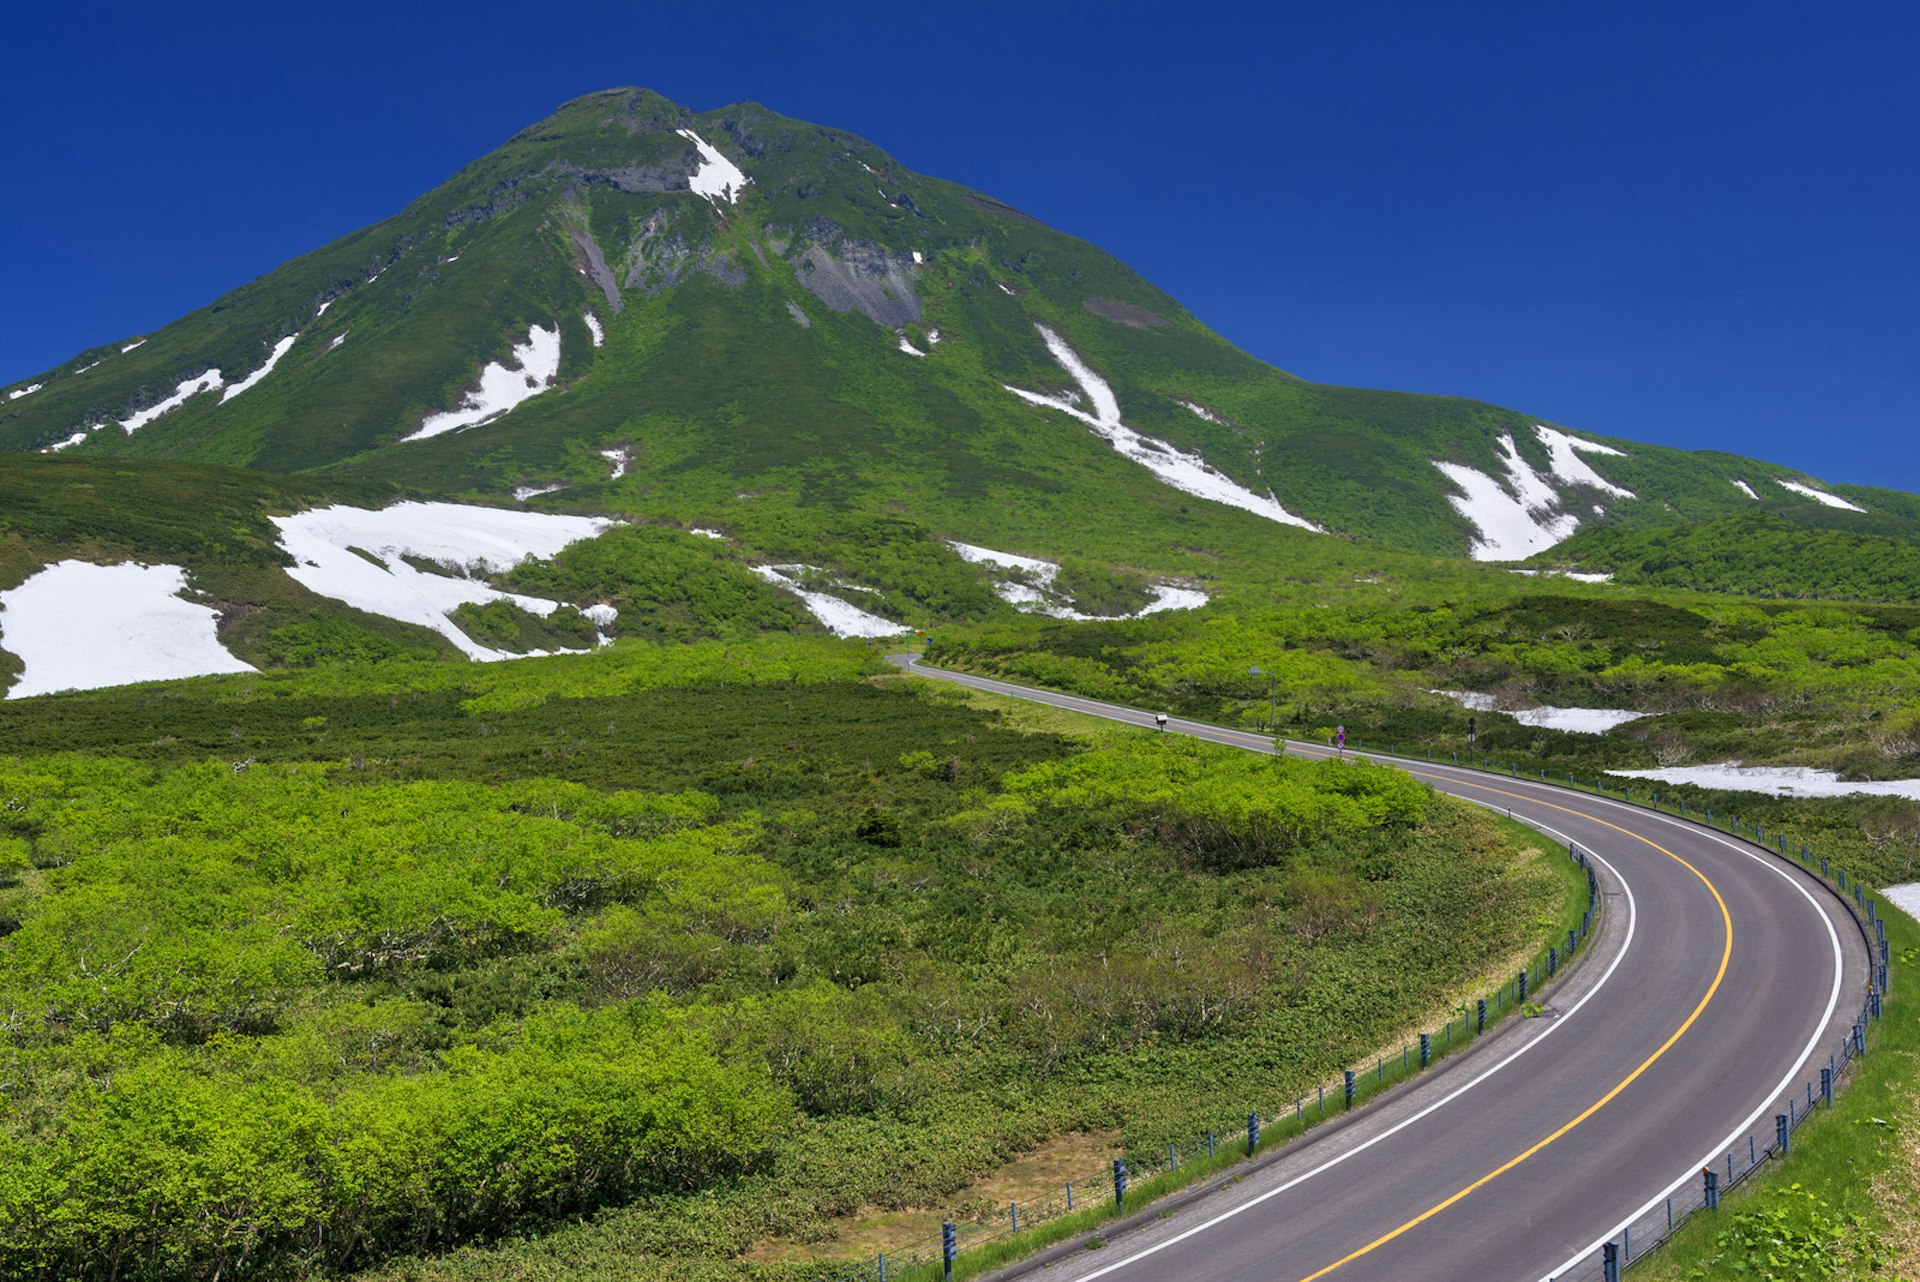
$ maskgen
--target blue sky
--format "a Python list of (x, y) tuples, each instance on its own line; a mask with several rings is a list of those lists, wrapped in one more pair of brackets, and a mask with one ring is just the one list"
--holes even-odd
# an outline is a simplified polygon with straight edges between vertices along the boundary
[(1909, 64), (1920, 18), (1888, 5), (968, 4), (475, 3), (455, 5), (13, 5), (0, 20), (0, 384), (41, 370), (92, 344), (153, 328), (298, 254), (387, 214), (570, 97), (612, 85), (643, 84), (700, 111), (743, 99), (866, 136), (912, 168), (982, 189), (1119, 255), (1248, 352), (1316, 381), (1470, 395), (1598, 433), (1768, 457), (1828, 480), (1920, 489), (1920, 235), (1916, 235), (1920, 106)]

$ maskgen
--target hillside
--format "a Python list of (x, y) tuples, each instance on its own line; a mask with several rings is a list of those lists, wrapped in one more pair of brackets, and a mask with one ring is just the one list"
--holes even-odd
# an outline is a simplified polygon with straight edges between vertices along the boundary
[(786, 119), (752, 102), (696, 114), (644, 90), (620, 89), (576, 99), (386, 220), (305, 255), (151, 334), (118, 337), (0, 393), (0, 447), (382, 478), (432, 497), (506, 501), (733, 530), (793, 528), (806, 545), (820, 523), (886, 515), (968, 543), (1055, 559), (1078, 556), (1169, 571), (1195, 546), (1240, 567), (1326, 539), (1447, 556), (1519, 560), (1594, 525), (1640, 528), (1833, 503), (1912, 517), (1913, 496), (1821, 483), (1766, 463), (1580, 434), (1535, 415), (1461, 399), (1314, 385), (1248, 357), (1114, 258), (983, 193), (914, 172), (852, 134)]

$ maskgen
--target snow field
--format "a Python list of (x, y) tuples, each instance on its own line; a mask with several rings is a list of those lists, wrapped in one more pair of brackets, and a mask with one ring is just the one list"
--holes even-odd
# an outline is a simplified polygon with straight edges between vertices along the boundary
[(1059, 335), (1045, 325), (1035, 325), (1049, 351), (1074, 380), (1092, 408), (1091, 413), (1077, 407), (1077, 396), (1051, 396), (1003, 385), (1006, 390), (1031, 403), (1063, 412), (1085, 423), (1123, 455), (1144, 466), (1162, 482), (1179, 491), (1241, 509), (1274, 521), (1316, 532), (1325, 532), (1319, 525), (1288, 512), (1270, 493), (1263, 496), (1243, 487), (1207, 463), (1203, 457), (1181, 451), (1163, 441), (1140, 434), (1123, 424), (1117, 400), (1109, 385), (1072, 350)]
[(127, 419), (120, 421), (119, 426), (129, 435), (167, 413), (184, 405), (192, 396), (220, 388), (224, 381), (220, 369), (212, 368), (199, 375), (182, 381), (171, 396), (149, 408), (135, 413)]
[(1716, 764), (1640, 770), (1610, 770), (1608, 774), (1728, 790), (1753, 792), (1776, 796), (1836, 797), (1850, 795), (1884, 795), (1920, 800), (1920, 779), (1862, 782), (1841, 781), (1836, 772), (1804, 767), (1774, 766), (1745, 766), (1736, 761)]
[(608, 461), (611, 467), (609, 480), (619, 479), (627, 473), (632, 459), (632, 448), (623, 446), (598, 449), (599, 454)]
[(430, 415), (405, 441), (421, 440), (487, 423), (502, 416), (534, 396), (550, 388), (559, 371), (561, 351), (559, 326), (549, 330), (536, 325), (530, 328), (527, 342), (513, 346), (510, 357), (519, 368), (513, 369), (492, 361), (481, 370), (478, 387), (467, 393), (458, 409)]
[(141, 338), (128, 343), (119, 349), (122, 354), (128, 353), (149, 341), (145, 338)]
[(6, 397), (9, 401), (19, 399), (43, 388), (45, 384), (35, 383), (22, 388), (11, 390)]
[(1433, 460), (1434, 464), (1462, 493), (1447, 495), (1449, 503), (1478, 533), (1470, 552), (1474, 560), (1520, 560), (1570, 537), (1577, 527), (1577, 518), (1569, 514), (1545, 515), (1558, 500), (1555, 492), (1518, 452), (1510, 433), (1499, 440), (1511, 493), (1495, 478), (1466, 465)]
[(227, 652), (216, 636), (217, 612), (179, 596), (186, 586), (185, 570), (173, 565), (148, 566), (130, 562), (107, 566), (69, 559), (42, 570), (11, 591), (0, 594), (0, 644), (24, 661), (24, 673), (8, 693), (10, 698), (147, 681), (256, 670)]
[(1057, 563), (949, 540), (947, 544), (965, 561), (1023, 573), (1034, 582), (1011, 579), (994, 581), (994, 590), (1002, 599), (1028, 612), (1072, 621), (1112, 621), (1138, 618), (1163, 611), (1193, 609), (1205, 605), (1209, 599), (1204, 591), (1167, 582), (1151, 585), (1152, 599), (1139, 610), (1131, 614), (1114, 616), (1089, 615), (1072, 609), (1052, 587), (1060, 567)]
[(1600, 443), (1584, 440), (1536, 423), (1534, 431), (1549, 451), (1551, 474), (1565, 483), (1588, 486), (1619, 498), (1635, 498), (1631, 491), (1608, 482), (1579, 457), (1579, 453), (1625, 457), (1622, 451)]
[(524, 502), (534, 497), (566, 488), (566, 483), (556, 483), (551, 485), (539, 486), (517, 486), (512, 493), (512, 497), (518, 501)]
[(1429, 692), (1452, 699), (1467, 709), (1478, 712), (1499, 711), (1526, 726), (1583, 734), (1603, 734), (1616, 726), (1655, 715), (1631, 710), (1542, 707), (1514, 710), (1498, 708), (1494, 696), (1476, 692), (1434, 690)]
[[(404, 554), (460, 569), (505, 570), (527, 556), (548, 557), (574, 542), (596, 536), (614, 523), (607, 520), (442, 503), (408, 502), (375, 511), (340, 505), (272, 519), (281, 532), (281, 544), (296, 562), (288, 574), (310, 590), (368, 612), (432, 629), (476, 661), (523, 657), (481, 646), (466, 636), (446, 616), (463, 604), (508, 600), (542, 618), (558, 608), (558, 602), (501, 591), (479, 581), (419, 571), (400, 558)], [(384, 564), (374, 565), (349, 548), (357, 548), (378, 557)]]
[(1194, 402), (1183, 400), (1177, 400), (1176, 403), (1185, 408), (1197, 416), (1206, 421), (1217, 424), (1224, 424), (1225, 420), (1206, 408)]
[(678, 129), (676, 133), (694, 143), (702, 158), (702, 164), (689, 179), (691, 189), (714, 205), (737, 203), (750, 179), (734, 164), (690, 129)]
[(1836, 495), (1815, 489), (1803, 483), (1776, 478), (1776, 483), (1789, 491), (1811, 499), (1828, 507), (1844, 510), (1864, 513), (1866, 510)]
[(585, 312), (582, 317), (590, 333), (593, 348), (599, 348), (604, 345), (605, 335), (601, 323), (595, 314), (591, 312)]
[(846, 638), (873, 638), (893, 636), (909, 631), (908, 627), (862, 610), (839, 598), (802, 587), (790, 574), (805, 572), (812, 567), (798, 565), (753, 567), (753, 572), (767, 581), (799, 596), (810, 613), (835, 636)]
[(1730, 482), (1750, 499), (1757, 501), (1759, 497), (1747, 482), (1735, 479)]
[(903, 333), (896, 336), (898, 349), (910, 355), (917, 357), (924, 357), (926, 353), (915, 347)]
[(221, 400), (223, 404), (251, 388), (267, 377), (296, 342), (298, 334), (286, 336), (277, 341), (265, 362), (260, 368), (239, 382), (227, 387), (224, 391)]

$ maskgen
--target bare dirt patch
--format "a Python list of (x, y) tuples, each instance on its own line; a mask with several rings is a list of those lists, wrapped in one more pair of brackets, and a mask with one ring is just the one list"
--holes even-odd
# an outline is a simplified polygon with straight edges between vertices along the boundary
[(827, 1240), (804, 1243), (775, 1239), (758, 1244), (743, 1258), (762, 1263), (806, 1262), (837, 1257), (861, 1258), (939, 1233), (943, 1217), (969, 1218), (990, 1208), (1004, 1210), (1009, 1202), (1034, 1200), (1061, 1192), (1067, 1180), (1083, 1180), (1108, 1166), (1121, 1147), (1120, 1130), (1090, 1133), (1072, 1133), (1049, 1140), (960, 1190), (945, 1207), (890, 1210), (869, 1207), (831, 1222)]
[(1157, 314), (1136, 305), (1112, 300), (1089, 298), (1083, 304), (1089, 312), (1104, 319), (1139, 329), (1147, 329), (1165, 326), (1168, 322)]

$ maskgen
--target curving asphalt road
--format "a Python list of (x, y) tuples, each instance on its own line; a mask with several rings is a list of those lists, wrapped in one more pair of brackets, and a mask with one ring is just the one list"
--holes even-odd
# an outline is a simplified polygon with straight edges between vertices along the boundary
[[(1241, 1282), (1544, 1279), (1593, 1267), (1601, 1245), (1732, 1148), (1772, 1138), (1772, 1117), (1838, 1045), (1859, 1010), (1868, 977), (1867, 945), (1854, 919), (1831, 891), (1787, 861), (1700, 825), (1549, 785), (1412, 761), (1398, 763), (1441, 791), (1510, 811), (1519, 820), (1587, 850), (1598, 863), (1608, 911), (1578, 970), (1548, 996), (1548, 1018), (1517, 1022), (1332, 1133), (1311, 1137), (1237, 1183), (1034, 1273), (1050, 1282)], [(890, 661), (919, 675), (1151, 728), (1152, 714), (1064, 694), (929, 668), (902, 654)], [(1271, 738), (1175, 719), (1166, 729), (1247, 750), (1275, 752)], [(1324, 746), (1287, 742), (1289, 753), (1329, 756)]]

